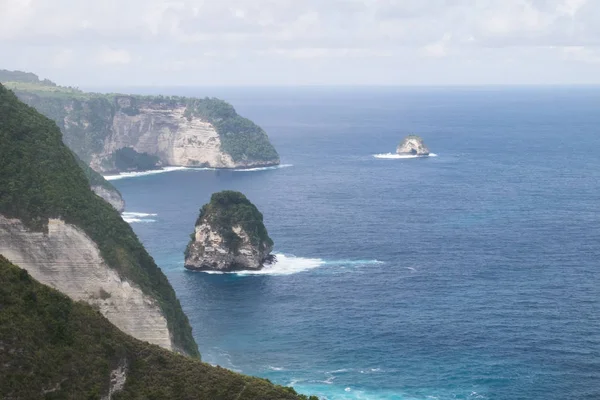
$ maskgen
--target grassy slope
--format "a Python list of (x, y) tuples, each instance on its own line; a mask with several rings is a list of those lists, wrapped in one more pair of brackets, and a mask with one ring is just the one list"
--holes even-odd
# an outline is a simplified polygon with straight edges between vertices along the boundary
[(108, 392), (110, 372), (125, 360), (127, 367), (127, 375), (124, 390), (114, 395), (113, 399), (235, 399), (239, 400), (304, 399), (291, 389), (273, 385), (266, 380), (244, 376), (222, 368), (214, 367), (137, 340), (119, 331), (97, 311), (85, 303), (75, 303), (66, 296), (37, 282), (25, 271), (9, 263), (4, 257), (0, 256), (0, 352), (0, 399), (98, 399)]
[(157, 299), (166, 317), (176, 345), (192, 356), (200, 356), (191, 333), (191, 327), (167, 279), (144, 248), (131, 228), (110, 205), (98, 197), (90, 190), (86, 176), (78, 166), (78, 161), (71, 151), (62, 143), (60, 131), (52, 121), (18, 100), (14, 94), (0, 85), (0, 214), (22, 220), (30, 228), (42, 231), (46, 229), (48, 218), (60, 218), (83, 229), (98, 245), (105, 261), (125, 278), (139, 285), (144, 292)]

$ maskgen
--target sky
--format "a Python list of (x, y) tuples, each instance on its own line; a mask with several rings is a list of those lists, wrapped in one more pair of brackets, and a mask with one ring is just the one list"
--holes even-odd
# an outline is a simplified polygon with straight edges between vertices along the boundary
[(65, 85), (80, 86), (176, 86), (420, 85), (547, 84), (600, 84), (600, 0), (173, 0), (0, 0), (0, 68), (26, 70)]

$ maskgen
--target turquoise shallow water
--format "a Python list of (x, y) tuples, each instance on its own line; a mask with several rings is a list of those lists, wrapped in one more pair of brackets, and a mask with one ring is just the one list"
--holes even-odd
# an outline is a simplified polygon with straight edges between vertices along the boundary
[[(266, 129), (288, 167), (253, 172), (181, 170), (113, 181), (126, 198), (129, 221), (171, 281), (190, 320), (205, 361), (293, 386), (299, 391), (329, 399), (527, 399), (600, 398), (600, 242), (598, 205), (600, 172), (600, 89), (566, 88), (338, 89), (167, 89), (165, 93), (222, 96)], [(215, 190), (240, 189), (261, 209), (281, 262), (261, 275), (215, 275), (187, 272), (183, 267), (183, 252), (199, 209)], [(438, 157), (423, 159), (378, 159), (372, 155), (391, 152), (407, 133), (419, 133)]]

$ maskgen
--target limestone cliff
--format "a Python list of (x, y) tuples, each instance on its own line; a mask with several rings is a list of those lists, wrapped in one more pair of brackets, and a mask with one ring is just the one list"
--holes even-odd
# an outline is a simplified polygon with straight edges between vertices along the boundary
[(120, 277), (118, 273), (109, 267), (102, 257), (97, 245), (80, 229), (59, 219), (49, 219), (47, 233), (28, 230), (19, 219), (8, 219), (0, 215), (0, 253), (10, 261), (25, 269), (36, 279), (66, 294), (74, 300), (86, 302), (98, 308), (103, 315), (124, 332), (132, 336), (168, 349), (174, 349), (166, 320), (157, 301), (144, 293), (135, 283)]
[(66, 88), (36, 86), (32, 88), (15, 84), (13, 89), (20, 99), (55, 121), (63, 133), (63, 140), (76, 154), (98, 172), (107, 173), (117, 170), (112, 157), (116, 150), (129, 147), (140, 153), (158, 156), (162, 166), (198, 166), (218, 168), (246, 168), (276, 165), (280, 162), (278, 153), (271, 144), (264, 130), (249, 120), (238, 115), (233, 107), (224, 101), (212, 98), (197, 98), (125, 95), (113, 94), (106, 95), (82, 92)]
[[(144, 248), (131, 228), (121, 217), (117, 211), (90, 189), (91, 180), (84, 172), (77, 157), (62, 142), (61, 134), (55, 123), (18, 100), (14, 94), (0, 85), (0, 253), (27, 270), (39, 280), (62, 291), (74, 299), (85, 301), (95, 306), (112, 322), (122, 330), (140, 339), (193, 356), (199, 356), (189, 323), (167, 279)], [(103, 189), (103, 179), (99, 185)]]
[(430, 150), (428, 148), (424, 143), (422, 138), (416, 135), (409, 135), (400, 143), (397, 149), (397, 154), (404, 155), (414, 155), (425, 156), (430, 154)]
[(273, 242), (269, 236), (263, 222), (263, 216), (258, 210), (242, 193), (230, 191), (223, 191), (212, 195), (210, 203), (203, 206), (190, 242), (185, 252), (185, 267), (192, 270), (203, 271), (211, 270), (218, 271), (257, 270), (274, 261), (274, 256), (270, 254), (273, 248)]
[[(121, 97), (116, 100), (120, 108), (115, 114), (112, 120), (111, 134), (105, 138), (103, 147), (101, 152), (93, 154), (90, 165), (96, 170), (101, 171), (115, 168), (106, 162), (115, 151), (122, 148), (129, 147), (140, 153), (146, 153), (158, 156), (164, 165), (181, 166), (204, 166), (216, 168), (226, 168), (247, 167), (266, 164), (256, 161), (243, 161), (236, 163), (229, 154), (224, 153), (221, 149), (221, 140), (219, 135), (212, 124), (197, 118), (188, 119), (184, 115), (187, 108), (185, 104), (170, 106), (142, 102), (138, 102), (138, 112), (133, 115), (129, 115), (122, 111), (130, 106), (133, 99), (128, 97)], [(65, 134), (69, 135), (74, 125), (69, 121), (65, 121)]]

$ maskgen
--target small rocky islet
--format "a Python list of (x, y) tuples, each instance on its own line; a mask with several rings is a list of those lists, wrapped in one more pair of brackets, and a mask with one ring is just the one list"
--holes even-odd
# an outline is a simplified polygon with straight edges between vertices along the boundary
[(265, 266), (275, 262), (275, 256), (271, 253), (273, 249), (273, 241), (269, 236), (263, 221), (263, 216), (254, 204), (249, 201), (244, 194), (234, 191), (221, 191), (212, 195), (210, 202), (202, 207), (189, 243), (185, 252), (185, 267), (190, 270), (199, 271), (214, 271), (227, 272), (247, 270), (260, 270)]
[(403, 139), (403, 140), (398, 146), (396, 152), (399, 155), (407, 155), (426, 156), (430, 156), (430, 150), (425, 144), (423, 140), (420, 136), (416, 135), (409, 135)]

